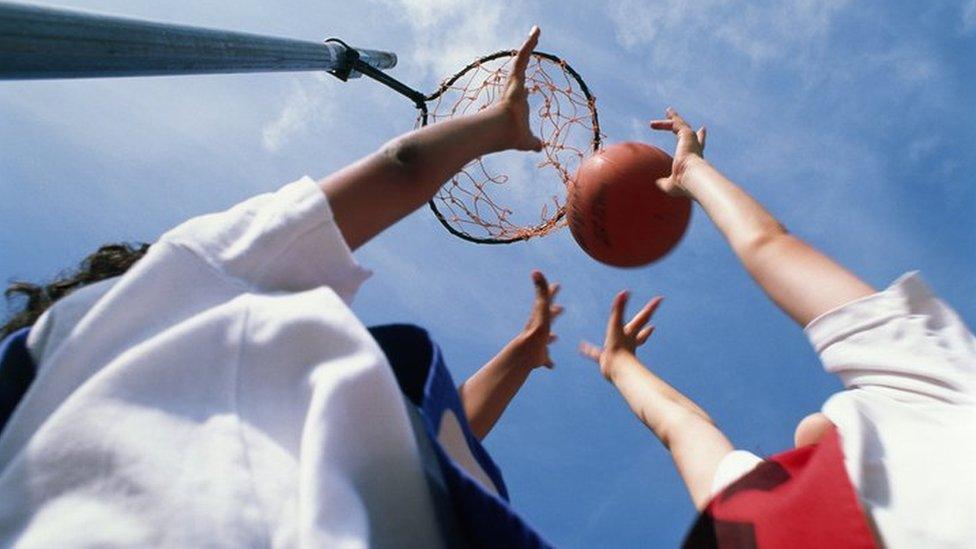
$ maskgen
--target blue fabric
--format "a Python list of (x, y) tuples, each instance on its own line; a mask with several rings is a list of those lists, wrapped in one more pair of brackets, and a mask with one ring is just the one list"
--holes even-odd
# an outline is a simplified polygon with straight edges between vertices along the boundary
[[(501, 497), (505, 502), (509, 502), (509, 495), (500, 470), (472, 432), (469, 425), (455, 384), (444, 364), (439, 348), (428, 341), (433, 350), (432, 360), (424, 390), (424, 399), (421, 407), (422, 417), (426, 420), (432, 439), (436, 439), (444, 413), (450, 411), (457, 417), (468, 446), (481, 468), (491, 479)], [(435, 448), (441, 448), (438, 443)]]
[(27, 349), (26, 343), (30, 328), (23, 328), (9, 335), (0, 342), (0, 434), (36, 375), (36, 367)]
[[(509, 506), (507, 491), (499, 469), (470, 430), (454, 383), (444, 363), (440, 350), (423, 329), (409, 325), (387, 325), (370, 328), (370, 332), (383, 349), (393, 369), (402, 390), (409, 400), (419, 407), (426, 431), (439, 463), (462, 539), (449, 541), (472, 547), (552, 547)], [(450, 458), (438, 441), (437, 434), (442, 416), (448, 409), (457, 416), (469, 448), (481, 467), (497, 487), (500, 497), (488, 491)]]

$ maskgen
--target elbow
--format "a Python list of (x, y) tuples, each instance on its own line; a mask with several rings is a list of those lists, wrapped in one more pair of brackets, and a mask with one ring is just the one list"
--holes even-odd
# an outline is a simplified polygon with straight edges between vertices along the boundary
[(708, 415), (698, 411), (689, 409), (676, 403), (674, 410), (660, 419), (656, 424), (650, 424), (657, 437), (670, 452), (676, 440), (684, 434), (694, 431), (703, 424), (714, 425), (713, 421)]
[(411, 174), (417, 172), (422, 163), (420, 148), (416, 144), (407, 139), (401, 137), (390, 141), (385, 144), (380, 151), (380, 155), (386, 163), (402, 173)]
[(757, 257), (762, 254), (767, 250), (776, 246), (786, 238), (791, 238), (791, 236), (784, 226), (778, 223), (755, 231), (741, 238), (739, 242), (734, 243), (735, 250), (741, 257), (746, 258)]
[(695, 493), (690, 494), (690, 497), (694, 506), (698, 512), (703, 512), (711, 501), (714, 495), (707, 491), (700, 491)]

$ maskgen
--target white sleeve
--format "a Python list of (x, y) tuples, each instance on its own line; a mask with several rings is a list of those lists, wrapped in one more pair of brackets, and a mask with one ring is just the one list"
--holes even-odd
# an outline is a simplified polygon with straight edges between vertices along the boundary
[[(441, 547), (436, 515), (421, 456), (407, 412), (407, 405), (384, 353), (355, 315), (327, 288), (292, 294), (249, 296), (246, 327), (240, 348), (240, 373), (236, 384), (240, 418), (249, 429), (243, 430), (256, 494), (271, 513), (271, 529), (285, 540), (271, 545), (291, 547)], [(293, 507), (280, 508), (284, 500)], [(297, 468), (284, 467), (293, 462)]]
[(744, 450), (734, 450), (726, 455), (718, 464), (711, 486), (711, 496), (714, 497), (732, 483), (751, 471), (764, 460), (752, 453)]
[(854, 301), (822, 315), (808, 325), (805, 331), (828, 372), (838, 374), (846, 387), (880, 392), (900, 401), (935, 401), (947, 403), (976, 403), (976, 339), (954, 311), (931, 293), (915, 271), (901, 277), (887, 289)]
[(187, 247), (224, 274), (263, 292), (302, 291), (321, 286), (329, 286), (348, 303), (360, 285), (371, 274), (357, 264), (336, 223), (326, 196), (311, 178), (305, 177), (274, 192), (253, 197), (223, 212), (196, 217), (166, 233), (160, 240)]

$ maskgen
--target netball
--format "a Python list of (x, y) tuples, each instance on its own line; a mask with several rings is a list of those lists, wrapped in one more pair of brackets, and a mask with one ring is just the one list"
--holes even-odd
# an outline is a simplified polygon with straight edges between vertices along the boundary
[(670, 176), (672, 157), (656, 147), (636, 142), (626, 142), (609, 146), (590, 157), (582, 164), (570, 184), (567, 202), (568, 223), (574, 238), (587, 254), (600, 262), (617, 267), (632, 267), (641, 266), (660, 259), (673, 249), (684, 235), (690, 220), (691, 202), (688, 198), (667, 196), (655, 183), (656, 179)]

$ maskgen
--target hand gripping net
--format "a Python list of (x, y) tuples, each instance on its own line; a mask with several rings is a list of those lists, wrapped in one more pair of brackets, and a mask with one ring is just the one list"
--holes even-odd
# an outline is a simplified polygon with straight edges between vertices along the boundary
[[(440, 190), (429, 205), (438, 219), (452, 234), (476, 243), (509, 243), (544, 235), (565, 224), (565, 199), (567, 186), (583, 159), (600, 148), (601, 136), (594, 98), (576, 71), (556, 56), (534, 51), (526, 72), (525, 84), (529, 95), (530, 125), (543, 142), (542, 156), (535, 166), (538, 170), (519, 170), (526, 158), (537, 159), (534, 153), (502, 153), (476, 159), (468, 164)], [(438, 90), (426, 98), (428, 109), (422, 111), (417, 124), (425, 125), (453, 117), (476, 112), (501, 99), (515, 51), (501, 51), (478, 59), (442, 83)]]

